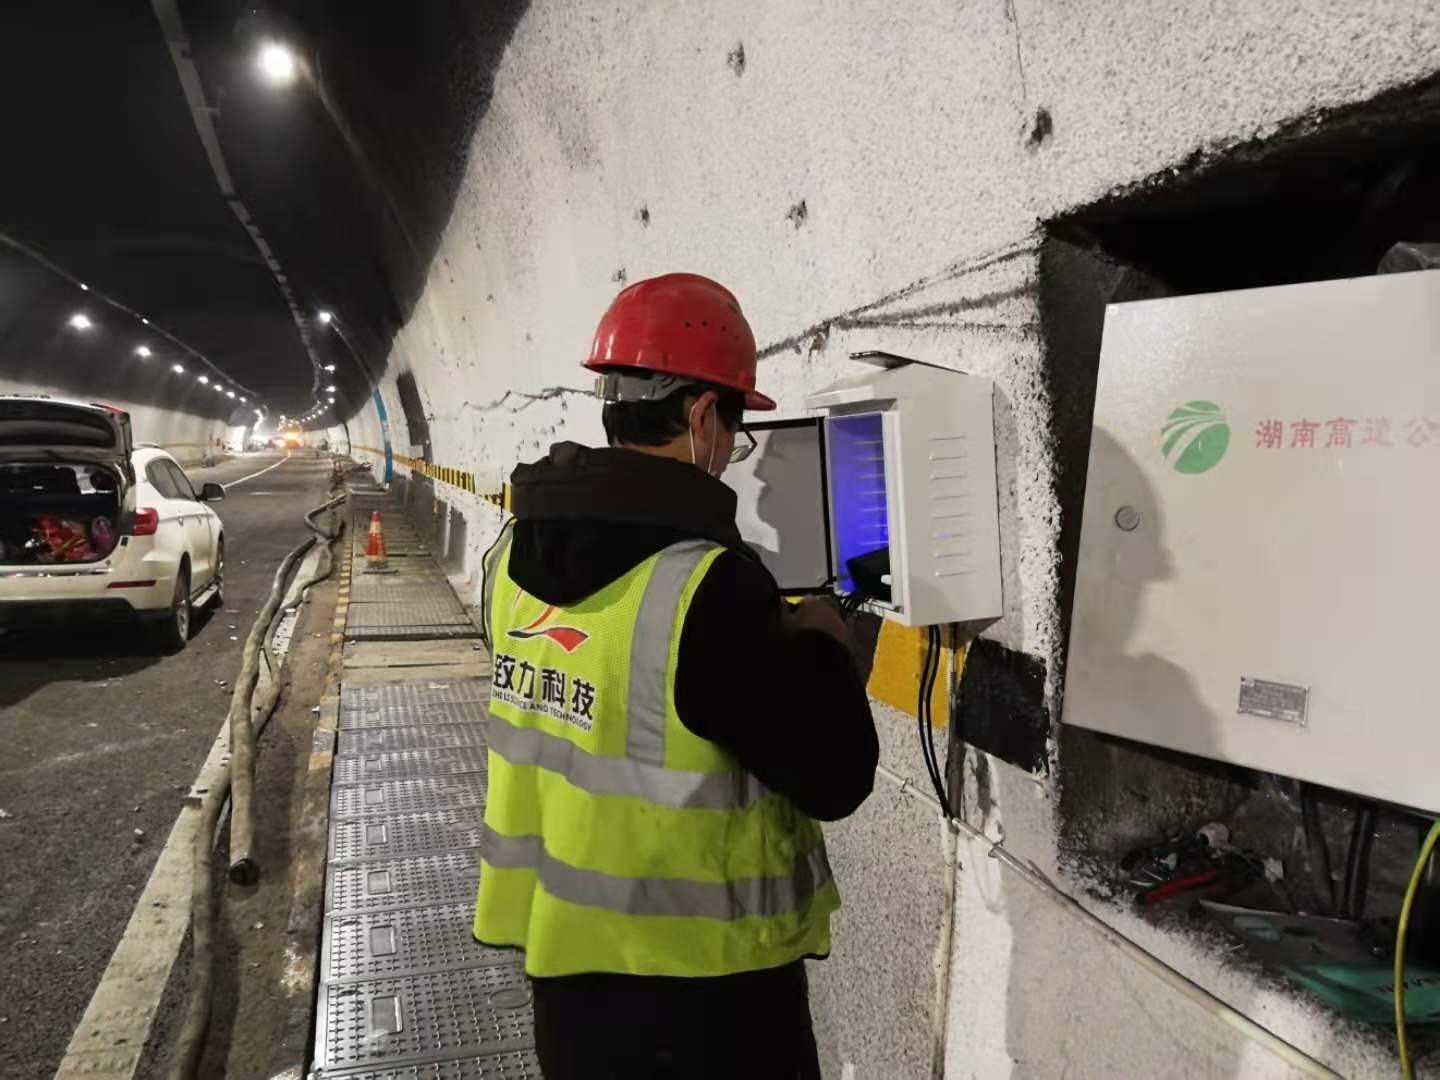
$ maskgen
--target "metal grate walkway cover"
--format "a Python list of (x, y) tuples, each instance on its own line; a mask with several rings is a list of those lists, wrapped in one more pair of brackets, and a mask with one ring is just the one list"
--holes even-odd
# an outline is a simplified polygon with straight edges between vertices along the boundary
[(366, 627), (351, 630), (348, 637), (355, 641), (417, 641), (443, 639), (470, 639), (479, 637), (479, 630), (468, 621), (463, 623), (459, 622), (435, 624), (428, 623), (392, 626)]
[(354, 1071), (334, 1072), (326, 1071), (322, 1076), (336, 1080), (541, 1080), (542, 1076), (535, 1053), (531, 1050), (479, 1058), (470, 1058), (420, 1064), (399, 1065)]
[(463, 806), (412, 813), (383, 816), (364, 816), (352, 819), (334, 818), (331, 823), (330, 859), (334, 861), (369, 860), (479, 847), (482, 835), (483, 807)]
[(488, 725), (483, 723), (464, 722), (416, 727), (399, 727), (347, 728), (340, 731), (338, 753), (345, 754), (383, 753), (410, 750), (425, 750), (486, 745), (486, 732)]
[[(329, 841), (313, 1076), (319, 1080), (542, 1080), (534, 1045), (532, 995), (520, 952), (479, 946), (471, 937), (488, 781), (489, 677), (431, 677), (342, 688), (330, 802)], [(411, 600), (416, 590), (377, 582), (366, 589), (381, 599), (351, 602), (348, 638), (360, 638), (366, 618), (421, 605)], [(425, 646), (365, 646), (373, 659), (408, 660), (470, 649)], [(446, 594), (431, 607), (462, 611), (453, 594)], [(429, 627), (414, 636), (427, 640), (445, 637), (444, 628)]]
[(443, 777), (336, 785), (332, 788), (332, 816), (346, 818), (383, 814), (408, 813), (461, 806), (483, 806), (488, 786), (487, 772), (483, 771), (455, 774)]
[(436, 601), (443, 602), (455, 598), (455, 594), (447, 579), (441, 575), (363, 575), (352, 578), (350, 597), (351, 603)]
[(435, 565), (426, 552), (414, 552), (387, 550), (387, 565), (384, 570), (374, 573), (369, 570), (370, 562), (361, 550), (352, 554), (351, 565), (352, 584), (356, 581), (367, 581), (374, 578), (391, 577), (429, 579), (433, 574)]
[(534, 1049), (534, 1034), (530, 987), (520, 965), (469, 969), (322, 987), (320, 1001), (321, 1024), (317, 1033), (316, 1062), (323, 1068), (365, 1065), (378, 1061), (444, 1059), (465, 1055)]
[(346, 628), (351, 632), (377, 627), (416, 626), (420, 625), (439, 626), (457, 623), (470, 625), (470, 620), (459, 600), (450, 594), (438, 598), (411, 599), (403, 596), (381, 601), (351, 601)]
[(489, 722), (489, 712), (486, 704), (476, 701), (410, 706), (347, 706), (342, 702), (338, 725), (342, 731), (377, 728), (416, 728), (428, 726), (467, 723), (482, 727)]
[(347, 633), (351, 641), (416, 641), (446, 639), (470, 639), (479, 637), (479, 631), (470, 621), (450, 621), (452, 622), (402, 624), (396, 625), (351, 627)]
[(322, 978), (327, 982), (349, 982), (417, 974), (435, 971), (520, 964), (523, 956), (515, 950), (486, 947), (476, 942), (472, 935), (474, 904), (452, 904), (428, 907), (327, 917), (322, 948)]
[(489, 757), (484, 747), (472, 746), (447, 748), (427, 751), (404, 751), (380, 754), (339, 755), (334, 760), (334, 783), (354, 783), (377, 780), (420, 778), (478, 771), (486, 766)]
[(473, 903), (477, 892), (479, 851), (479, 849), (397, 859), (330, 866), (327, 875), (326, 909), (333, 913), (383, 910), (429, 904)]
[(449, 679), (421, 681), (410, 680), (346, 687), (342, 689), (341, 708), (407, 707), (465, 702), (480, 702), (489, 698), (490, 680), (471, 677), (458, 677)]

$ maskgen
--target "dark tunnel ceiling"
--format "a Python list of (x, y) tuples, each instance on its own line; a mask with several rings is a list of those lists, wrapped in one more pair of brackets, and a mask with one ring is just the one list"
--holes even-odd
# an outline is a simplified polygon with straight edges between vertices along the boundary
[[(347, 417), (362, 405), (394, 338), (414, 307), (462, 178), (469, 137), (490, 96), (497, 62), (528, 2), (297, 0), (266, 5), (178, 0), (236, 190), (278, 259), (304, 314), (332, 310), (345, 338), (317, 327), (312, 337), (321, 364), (335, 364), (339, 414)], [(84, 0), (63, 4), (6, 5), (7, 63), (0, 72), (9, 152), (0, 179), (0, 231), (197, 349), (235, 383), (252, 391), (276, 413), (299, 414), (311, 406), (311, 365), (280, 289), (255, 245), (223, 199), (202, 148), (154, 8), (142, 0)], [(116, 311), (100, 308), (116, 349), (104, 353), (99, 335), (64, 334), (64, 321), (85, 298), (70, 281), (0, 245), (0, 377), (93, 392), (97, 366), (117, 390), (137, 390), (136, 373), (122, 371), (145, 328)], [(271, 86), (256, 73), (256, 48), (266, 39), (285, 40), (318, 76), (328, 109), (312, 83)]]

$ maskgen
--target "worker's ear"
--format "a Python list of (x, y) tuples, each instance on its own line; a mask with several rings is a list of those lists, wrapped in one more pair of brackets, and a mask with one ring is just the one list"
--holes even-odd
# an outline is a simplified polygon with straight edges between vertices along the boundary
[(714, 438), (718, 424), (718, 395), (715, 391), (707, 390), (696, 398), (689, 411), (690, 428), (697, 440), (706, 440)]

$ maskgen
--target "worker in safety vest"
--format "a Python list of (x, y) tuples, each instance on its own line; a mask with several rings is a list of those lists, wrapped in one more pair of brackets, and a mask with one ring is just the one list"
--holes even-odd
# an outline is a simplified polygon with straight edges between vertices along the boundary
[(482, 943), (523, 948), (533, 984), (538, 1051), (545, 1078), (818, 1078), (803, 962), (830, 952), (829, 920), (840, 901), (818, 823), (851, 815), (871, 791), (878, 747), (868, 700), (836, 609), (817, 599), (787, 607), (772, 576), (739, 538), (736, 495), (718, 476), (755, 446), (739, 429), (742, 412), (776, 407), (755, 389), (757, 348), (733, 294), (697, 274), (671, 274), (635, 284), (619, 293), (599, 324), (587, 366), (602, 375), (606, 450), (564, 443), (511, 477), (514, 518), (486, 558), (485, 609), (493, 650), (488, 797), (474, 934)]

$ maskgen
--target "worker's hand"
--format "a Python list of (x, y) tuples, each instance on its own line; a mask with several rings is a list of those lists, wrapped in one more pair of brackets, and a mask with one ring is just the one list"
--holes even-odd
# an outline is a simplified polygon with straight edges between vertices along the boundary
[(819, 597), (809, 597), (796, 606), (786, 606), (782, 616), (786, 629), (792, 632), (803, 630), (818, 630), (827, 634), (848, 647), (848, 631), (842, 618), (833, 604)]

